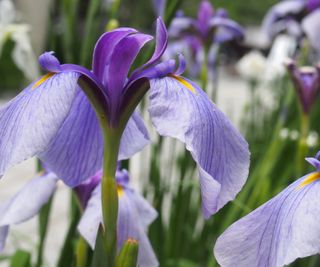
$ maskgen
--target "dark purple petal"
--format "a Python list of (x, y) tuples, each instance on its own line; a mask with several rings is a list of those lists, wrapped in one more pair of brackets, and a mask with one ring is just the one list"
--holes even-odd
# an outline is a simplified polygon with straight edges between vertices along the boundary
[(311, 12), (315, 10), (320, 7), (320, 0), (307, 0), (307, 5), (306, 3), (307, 9), (310, 13)]
[(7, 236), (8, 236), (9, 228), (9, 226), (3, 226), (1, 227), (0, 228), (0, 252), (2, 252), (4, 248)]
[(168, 40), (168, 36), (165, 24), (161, 18), (157, 18), (156, 38), (156, 45), (155, 50), (150, 60), (146, 63), (134, 71), (131, 76), (130, 78), (131, 82), (139, 77), (137, 76), (142, 77), (142, 76), (138, 74), (144, 69), (145, 69), (151, 66), (156, 63), (161, 57), (165, 51), (167, 46)]
[(114, 49), (110, 59), (111, 64), (107, 66), (108, 80), (108, 90), (110, 97), (111, 112), (114, 116), (116, 114), (119, 107), (120, 97), (122, 93), (122, 89), (124, 88), (131, 65), (143, 46), (152, 39), (152, 36), (138, 33), (126, 37), (121, 40)]
[(52, 74), (45, 75), (38, 81), (32, 84), (23, 91), (6, 105), (0, 109), (0, 159), (0, 175), (3, 175), (8, 168), (25, 160), (41, 153), (46, 149), (50, 142), (54, 139), (70, 110), (74, 99), (79, 90), (77, 84), (78, 74), (71, 72), (66, 73)]
[(186, 149), (190, 151), (199, 168), (202, 199), (203, 214), (206, 218), (215, 213), (229, 201), (234, 199), (236, 195), (241, 189), (247, 178), (249, 165), (249, 152), (247, 143), (225, 116), (208, 98), (201, 89), (191, 82), (181, 77), (173, 76), (173, 77), (151, 80), (150, 99), (149, 111), (153, 124), (160, 135), (174, 137), (185, 143)]
[(232, 20), (227, 18), (221, 17), (214, 17), (214, 18), (210, 20), (210, 27), (214, 29), (214, 41), (218, 43), (220, 43), (236, 39), (242, 39), (244, 36), (244, 30), (239, 24)]
[(209, 30), (209, 22), (212, 17), (213, 17), (214, 13), (213, 7), (212, 6), (210, 2), (206, 0), (202, 0), (199, 7), (198, 12), (198, 26), (199, 30), (202, 35), (202, 36), (206, 36)]
[(291, 77), (295, 86), (302, 108), (305, 113), (309, 113), (319, 91), (320, 87), (319, 73), (316, 68), (312, 67), (304, 67), (298, 68), (294, 62), (290, 61), (287, 65), (288, 70)]
[(105, 67), (110, 64), (111, 55), (115, 47), (122, 39), (130, 34), (138, 32), (134, 29), (128, 28), (119, 28), (119, 29), (103, 34), (96, 43), (93, 55), (93, 63), (92, 65), (93, 73), (99, 78), (101, 82), (106, 85), (106, 78)]
[(214, 251), (215, 256), (219, 264), (224, 267), (230, 267), (237, 266), (241, 267), (254, 266), (264, 266), (281, 267), (291, 263), (296, 259), (320, 253), (320, 226), (319, 222), (320, 206), (320, 184), (319, 180), (303, 185), (306, 179), (313, 175), (320, 177), (318, 173), (312, 173), (301, 178), (293, 183), (279, 194), (263, 205), (238, 221), (229, 227), (218, 239), (215, 246)]
[(46, 52), (39, 56), (39, 63), (43, 69), (44, 69), (50, 72), (60, 72), (61, 70), (61, 68), (59, 60), (54, 56), (53, 57), (54, 52), (52, 51), (50, 52)]

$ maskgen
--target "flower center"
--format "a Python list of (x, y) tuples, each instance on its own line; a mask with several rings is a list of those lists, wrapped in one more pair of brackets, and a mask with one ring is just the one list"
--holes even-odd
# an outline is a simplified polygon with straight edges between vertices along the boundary
[(299, 184), (298, 188), (300, 188), (300, 189), (310, 184), (315, 181), (320, 179), (320, 172), (316, 172), (314, 173), (313, 173), (309, 175)]
[(54, 72), (50, 72), (48, 73), (43, 76), (36, 82), (34, 84), (32, 87), (32, 89), (34, 89), (41, 85), (43, 83), (55, 74)]

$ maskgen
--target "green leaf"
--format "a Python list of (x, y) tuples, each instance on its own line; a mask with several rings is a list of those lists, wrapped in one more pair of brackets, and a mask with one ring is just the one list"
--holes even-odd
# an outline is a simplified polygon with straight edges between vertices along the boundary
[(137, 266), (138, 246), (139, 246), (137, 241), (131, 238), (126, 241), (121, 250), (119, 255), (118, 255), (116, 263), (116, 267), (135, 267)]
[(114, 267), (112, 266), (106, 266), (107, 259), (105, 243), (104, 237), (104, 233), (103, 226), (100, 224), (96, 240), (95, 249), (93, 255), (93, 259), (91, 267)]
[(27, 267), (31, 266), (31, 262), (30, 264), (31, 258), (31, 254), (28, 252), (23, 250), (19, 250), (12, 256), (11, 261), (10, 267)]

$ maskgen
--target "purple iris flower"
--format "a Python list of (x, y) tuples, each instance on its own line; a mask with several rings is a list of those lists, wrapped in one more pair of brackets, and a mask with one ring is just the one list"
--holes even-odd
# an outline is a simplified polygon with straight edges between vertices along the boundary
[(290, 264), (296, 259), (320, 253), (320, 226), (319, 221), (320, 207), (319, 203), (320, 187), (320, 162), (318, 159), (320, 155), (319, 152), (315, 158), (306, 158), (307, 161), (316, 168), (316, 172), (313, 172), (302, 177), (290, 185), (276, 196), (257, 209), (247, 215), (229, 227), (218, 239), (214, 249), (214, 253), (217, 260), (222, 267), (237, 266), (241, 267), (250, 266), (255, 266), (278, 267)]
[[(197, 164), (199, 171), (203, 213), (206, 218), (213, 214), (236, 196), (245, 182), (248, 174), (250, 155), (247, 143), (225, 116), (208, 98), (196, 84), (180, 76), (184, 69), (185, 63), (181, 56), (177, 67), (176, 59), (158, 63), (167, 46), (167, 32), (162, 20), (157, 20), (157, 36), (155, 52), (149, 61), (128, 75), (132, 63), (144, 44), (151, 40), (151, 36), (143, 34), (129, 28), (121, 28), (105, 34), (97, 42), (93, 57), (93, 72), (80, 66), (69, 64), (62, 64), (50, 53), (46, 53), (40, 57), (40, 64), (50, 72), (38, 81), (32, 84), (8, 104), (0, 110), (0, 174), (9, 167), (29, 157), (36, 155), (69, 186), (75, 187), (102, 168), (103, 142), (97, 118), (86, 97), (77, 84), (79, 78), (84, 79), (91, 84), (92, 92), (105, 109), (105, 118), (112, 129), (117, 129), (128, 107), (148, 90), (150, 91), (149, 112), (153, 123), (160, 135), (174, 137), (185, 143)], [(147, 131), (140, 117), (135, 112), (127, 124), (122, 137), (119, 159), (128, 158), (148, 143)]]
[(268, 12), (265, 17), (263, 21), (263, 27), (267, 34), (272, 39), (278, 34), (282, 32), (286, 32), (299, 40), (305, 35), (311, 43), (312, 47), (317, 51), (320, 51), (319, 43), (320, 37), (318, 30), (320, 23), (319, 13), (320, 11), (320, 0), (284, 0), (273, 6)]
[[(138, 265), (142, 267), (155, 267), (159, 265), (146, 233), (148, 226), (154, 221), (158, 214), (143, 197), (130, 188), (129, 183), (129, 177), (126, 170), (121, 170), (118, 168), (116, 175), (116, 179), (118, 187), (118, 192), (119, 204), (117, 234), (118, 249), (120, 249), (126, 240), (133, 238), (139, 242)], [(90, 198), (87, 203), (86, 207), (79, 223), (78, 228), (79, 232), (83, 236), (93, 249), (94, 249), (97, 234), (99, 226), (102, 222), (101, 191), (101, 185), (99, 184), (92, 193)], [(101, 178), (103, 172), (99, 171), (92, 179)]]
[(320, 88), (320, 70), (314, 67), (307, 66), (298, 68), (296, 64), (293, 60), (289, 60), (286, 65), (298, 95), (302, 109), (305, 114), (309, 114), (312, 106), (317, 98), (316, 98), (319, 92)]
[[(199, 7), (197, 19), (186, 17), (180, 15), (173, 19), (169, 30), (169, 34), (173, 39), (177, 39), (178, 42), (185, 42), (185, 44), (190, 50), (190, 54), (193, 55), (193, 60), (191, 66), (196, 62), (196, 64), (201, 65), (201, 63), (205, 62), (206, 52), (208, 56), (209, 66), (211, 62), (215, 62), (216, 56), (215, 49), (214, 47), (218, 44), (233, 40), (241, 40), (244, 36), (244, 29), (237, 23), (229, 18), (227, 11), (221, 8), (214, 11), (213, 7), (209, 1), (202, 0)], [(201, 68), (198, 68), (198, 72), (196, 74), (194, 70), (190, 72), (194, 77), (199, 73)], [(170, 51), (174, 49), (174, 47), (169, 47)]]

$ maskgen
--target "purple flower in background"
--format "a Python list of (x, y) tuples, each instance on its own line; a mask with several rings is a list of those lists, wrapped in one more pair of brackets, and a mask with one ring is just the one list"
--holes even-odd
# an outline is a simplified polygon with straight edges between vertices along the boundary
[(302, 109), (304, 113), (309, 114), (311, 108), (315, 101), (320, 89), (320, 69), (313, 67), (306, 66), (298, 68), (293, 60), (289, 60), (286, 65), (297, 92)]
[(163, 17), (165, 14), (166, 2), (168, 1), (164, 0), (152, 0), (152, 3), (156, 14), (159, 16)]
[[(157, 213), (144, 198), (129, 187), (129, 177), (126, 170), (120, 170), (119, 167), (116, 173), (116, 178), (118, 186), (119, 207), (118, 216), (118, 228), (117, 232), (118, 242), (118, 248), (120, 249), (125, 241), (132, 238), (139, 242), (138, 265), (142, 267), (155, 267), (159, 265), (146, 233), (148, 226), (154, 221), (157, 216)], [(100, 183), (92, 193), (92, 194), (87, 204), (78, 226), (78, 229), (81, 235), (85, 238), (92, 248), (94, 248), (99, 225), (102, 223), (101, 192)], [(102, 172), (98, 172), (92, 179), (95, 180), (98, 176), (101, 180)]]
[(267, 34), (272, 39), (277, 35), (282, 32), (286, 32), (299, 40), (305, 35), (311, 43), (312, 47), (319, 52), (320, 48), (319, 44), (320, 38), (318, 31), (320, 24), (320, 1), (316, 0), (285, 0), (287, 1), (282, 1), (272, 7), (268, 12), (265, 17), (263, 21), (263, 27)]
[[(214, 105), (197, 85), (179, 75), (184, 71), (185, 63), (180, 55), (179, 64), (173, 59), (158, 63), (166, 48), (167, 42), (167, 32), (162, 20), (157, 20), (157, 36), (155, 52), (149, 61), (129, 74), (132, 63), (144, 44), (151, 40), (151, 36), (139, 33), (132, 28), (121, 28), (105, 34), (97, 42), (93, 58), (93, 72), (80, 66), (69, 64), (62, 64), (50, 53), (45, 53), (40, 58), (41, 65), (47, 69), (49, 73), (26, 89), (8, 104), (0, 110), (0, 173), (4, 172), (8, 167), (34, 155), (39, 156), (53, 172), (69, 186), (75, 187), (102, 168), (103, 142), (97, 118), (86, 97), (77, 84), (79, 77), (92, 85), (92, 93), (105, 109), (105, 118), (112, 129), (117, 129), (132, 106), (134, 101), (145, 94), (146, 90), (150, 90), (149, 112), (153, 123), (159, 134), (176, 138), (186, 144), (186, 149), (190, 151), (199, 168), (203, 213), (206, 218), (215, 213), (229, 201), (233, 199), (241, 189), (247, 178), (249, 166), (249, 155), (248, 144), (220, 110)], [(122, 137), (119, 159), (128, 158), (148, 143), (148, 134), (140, 117), (135, 112), (127, 124)]]
[(260, 207), (233, 224), (218, 238), (214, 250), (215, 256), (218, 262), (222, 267), (237, 266), (241, 267), (254, 266), (279, 267), (290, 264), (296, 259), (320, 253), (320, 226), (319, 222), (320, 206), (320, 169), (319, 152), (315, 158), (307, 158), (306, 160), (316, 168), (316, 172), (305, 175), (290, 185), (276, 196)]
[[(216, 46), (222, 43), (233, 40), (241, 40), (244, 36), (244, 29), (237, 23), (229, 18), (226, 10), (221, 8), (215, 11), (209, 1), (203, 0), (200, 4), (198, 12), (198, 16), (196, 19), (179, 15), (172, 21), (169, 31), (169, 36), (176, 40), (178, 42), (184, 42), (186, 47), (190, 50), (190, 55), (192, 56), (192, 60), (190, 64), (190, 68), (194, 64), (200, 65), (206, 61), (206, 57), (208, 56), (209, 67), (214, 69), (214, 63), (216, 60)], [(192, 76), (197, 76), (201, 68), (191, 71)], [(174, 47), (169, 47), (169, 51), (174, 49)], [(170, 53), (175, 53), (178, 51), (173, 51)]]
[(35, 178), (30, 181), (15, 195), (2, 204), (0, 206), (0, 251), (3, 250), (10, 226), (12, 225), (19, 224), (30, 219), (38, 214), (43, 205), (46, 204), (55, 191), (58, 179), (56, 175), (51, 172), (45, 172), (45, 173)]

